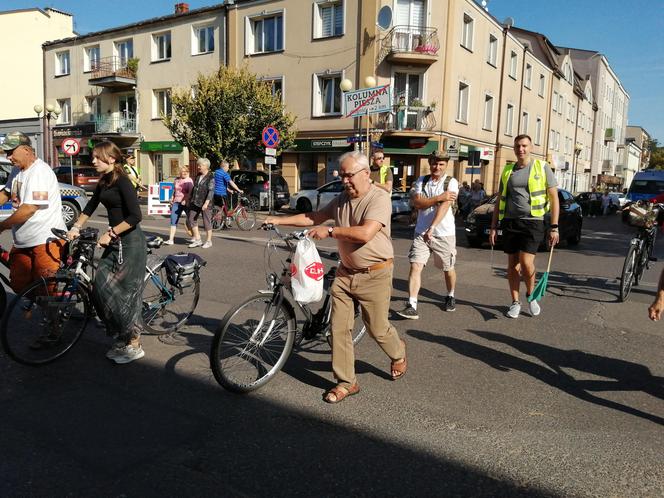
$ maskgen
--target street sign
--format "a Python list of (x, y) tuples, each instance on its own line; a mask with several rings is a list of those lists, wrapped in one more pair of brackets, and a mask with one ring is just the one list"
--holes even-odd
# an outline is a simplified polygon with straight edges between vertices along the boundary
[(344, 117), (354, 117), (383, 112), (387, 112), (392, 110), (391, 88), (389, 84), (377, 87), (367, 88), (351, 92), (343, 92), (343, 113)]
[(276, 147), (279, 144), (280, 140), (279, 132), (274, 127), (270, 125), (265, 127), (262, 132), (262, 142), (265, 147), (272, 148)]
[(80, 151), (80, 143), (78, 139), (73, 138), (69, 137), (62, 141), (62, 149), (64, 154), (71, 156), (77, 155)]
[(352, 137), (347, 137), (346, 140), (347, 143), (356, 143), (363, 142), (366, 140), (366, 136), (350, 136)]
[(265, 156), (265, 164), (270, 165), (275, 165), (277, 164), (277, 160), (276, 157), (269, 156)]
[(265, 155), (268, 156), (276, 156), (276, 152), (277, 152), (275, 148), (266, 147), (265, 150)]

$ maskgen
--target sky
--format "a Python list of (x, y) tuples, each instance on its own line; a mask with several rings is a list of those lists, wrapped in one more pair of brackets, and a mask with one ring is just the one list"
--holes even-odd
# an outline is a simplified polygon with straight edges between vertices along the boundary
[[(488, 0), (489, 12), (500, 20), (511, 17), (515, 20), (515, 26), (545, 34), (556, 45), (599, 51), (604, 54), (630, 96), (628, 119), (630, 125), (643, 126), (653, 138), (664, 144), (664, 0)], [(172, 0), (45, 0), (39, 4), (29, 0), (0, 0), (0, 10), (8, 10), (48, 6), (74, 15), (75, 31), (83, 34), (172, 13), (176, 2)], [(189, 0), (190, 9), (222, 3), (222, 0)]]

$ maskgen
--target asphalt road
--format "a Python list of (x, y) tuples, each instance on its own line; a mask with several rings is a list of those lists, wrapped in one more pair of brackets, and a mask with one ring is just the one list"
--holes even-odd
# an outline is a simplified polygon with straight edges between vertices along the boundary
[[(294, 353), (284, 371), (263, 389), (246, 396), (232, 395), (216, 384), (209, 369), (208, 350), (220, 317), (234, 304), (264, 285), (263, 252), (265, 233), (232, 230), (215, 235), (213, 248), (198, 252), (210, 261), (205, 269), (201, 302), (181, 338), (168, 344), (153, 337), (144, 337), (145, 358), (128, 365), (114, 365), (103, 357), (111, 342), (98, 327), (90, 326), (80, 343), (59, 362), (40, 368), (23, 367), (0, 355), (0, 404), (2, 412), (0, 475), (0, 496), (650, 496), (664, 496), (664, 329), (646, 319), (662, 263), (656, 263), (626, 303), (618, 303), (617, 279), (631, 232), (613, 218), (585, 219), (583, 242), (576, 249), (557, 249), (541, 317), (505, 318), (509, 297), (504, 277), (505, 256), (496, 250), (492, 266), (489, 249), (469, 249), (459, 237), (457, 309), (453, 314), (442, 311), (442, 279), (433, 267), (424, 270), (419, 321), (393, 320), (408, 345), (409, 371), (399, 382), (389, 381), (389, 361), (369, 337), (357, 347), (357, 368), (362, 392), (334, 407), (322, 402), (322, 392), (332, 385), (329, 354), (322, 347)], [(407, 294), (409, 230), (404, 224), (394, 224), (396, 259), (392, 310), (401, 309)], [(166, 234), (166, 219), (144, 220), (145, 231)], [(161, 254), (181, 250), (183, 245), (160, 249)], [(546, 262), (546, 254), (537, 257), (540, 271)]]

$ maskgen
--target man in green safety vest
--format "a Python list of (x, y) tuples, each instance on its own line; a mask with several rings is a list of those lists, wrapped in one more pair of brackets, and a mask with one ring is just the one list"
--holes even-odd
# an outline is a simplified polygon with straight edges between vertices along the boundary
[(371, 183), (391, 194), (392, 193), (393, 175), (390, 167), (385, 165), (384, 164), (384, 154), (382, 150), (378, 150), (372, 154), (372, 164), (370, 168), (370, 177)]
[[(529, 135), (518, 135), (514, 141), (514, 151), (518, 162), (507, 164), (502, 173), (489, 234), (489, 241), (492, 246), (496, 243), (498, 228), (502, 230), (504, 252), (508, 254), (508, 279), (512, 302), (506, 315), (511, 318), (518, 318), (521, 311), (519, 296), (520, 281), (522, 276), (525, 283), (528, 296), (534, 291), (536, 274), (534, 260), (539, 246), (545, 235), (544, 215), (547, 211), (551, 211), (548, 238), (549, 246), (556, 245), (559, 241), (558, 225), (559, 213), (559, 205), (556, 179), (549, 165), (543, 161), (531, 158), (532, 141)], [(541, 309), (539, 303), (535, 299), (528, 304), (531, 316), (539, 316)]]

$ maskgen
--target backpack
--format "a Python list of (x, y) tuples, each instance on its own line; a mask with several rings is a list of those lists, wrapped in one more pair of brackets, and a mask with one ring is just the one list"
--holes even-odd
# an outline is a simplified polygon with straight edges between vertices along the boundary
[[(443, 187), (444, 192), (448, 192), (449, 183), (453, 177), (449, 175), (445, 175)], [(459, 211), (459, 207), (456, 200), (451, 203), (450, 209), (455, 217)], [(423, 193), (424, 191), (424, 186), (430, 181), (431, 176), (430, 174), (424, 176), (422, 186)]]

